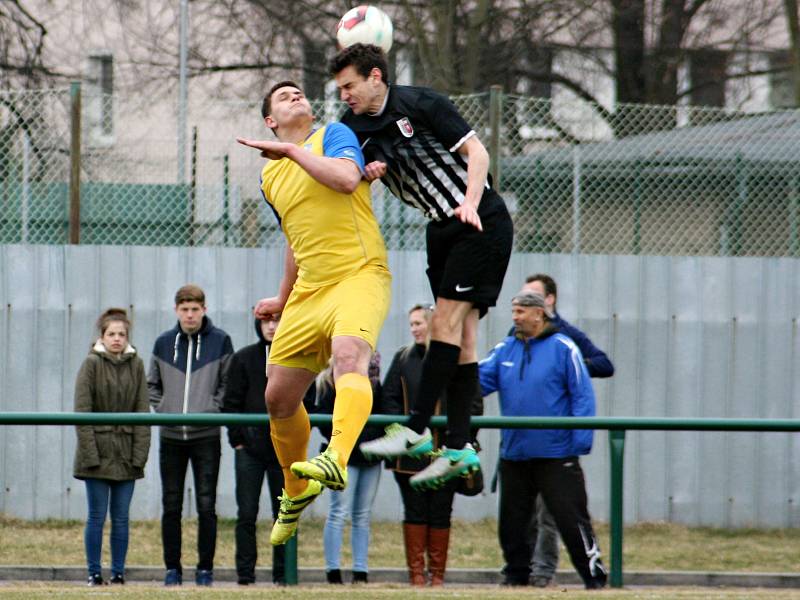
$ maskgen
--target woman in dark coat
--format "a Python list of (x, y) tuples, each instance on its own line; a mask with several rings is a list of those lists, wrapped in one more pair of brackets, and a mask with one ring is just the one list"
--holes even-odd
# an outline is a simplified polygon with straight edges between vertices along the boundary
[[(111, 584), (124, 584), (124, 568), (128, 545), (129, 509), (136, 479), (143, 478), (150, 445), (150, 430), (148, 426), (137, 426), (106, 424), (77, 426), (77, 443), (74, 465), (74, 477), (84, 480), (87, 494), (88, 512), (84, 538), (90, 586), (103, 585), (100, 565), (104, 522), (110, 506), (111, 517)], [(76, 412), (149, 412), (149, 404), (144, 366), (135, 349), (128, 342), (130, 323), (124, 310), (111, 308), (105, 311), (100, 317), (97, 324), (100, 336), (82, 365), (77, 377), (74, 402)]]

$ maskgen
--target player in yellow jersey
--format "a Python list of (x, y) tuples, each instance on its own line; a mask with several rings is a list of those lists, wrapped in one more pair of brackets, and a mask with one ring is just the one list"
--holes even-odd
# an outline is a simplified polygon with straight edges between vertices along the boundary
[[(267, 367), (268, 380), (265, 396), (271, 424), (271, 437), (284, 474), (285, 487), (271, 537), (272, 544), (283, 544), (295, 533), (300, 513), (327, 487), (338, 491), (347, 487), (347, 461), (372, 408), (372, 389), (367, 375), (369, 362), (389, 306), (391, 280), (384, 243), (371, 208), (369, 185), (364, 179), (364, 159), (355, 136), (349, 128), (337, 122), (315, 130), (311, 106), (299, 86), (289, 80), (274, 85), (264, 99), (262, 109), (265, 125), (273, 131), (279, 141), (238, 140), (241, 144), (261, 150), (261, 154), (270, 160), (262, 170), (261, 185), (264, 196), (276, 215), (287, 240), (284, 270), (277, 296), (260, 300), (255, 309), (256, 317), (265, 318), (281, 313), (281, 322), (272, 344)], [(336, 391), (331, 442), (322, 455), (306, 460), (311, 425), (301, 399), (319, 371), (324, 369), (332, 355)]]

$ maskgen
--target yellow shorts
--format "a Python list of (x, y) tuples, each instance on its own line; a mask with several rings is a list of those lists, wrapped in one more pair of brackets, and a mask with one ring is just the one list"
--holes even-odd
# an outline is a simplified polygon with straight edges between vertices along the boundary
[(306, 369), (313, 372), (320, 372), (327, 367), (331, 354), (331, 340), (338, 336), (355, 336), (367, 341), (373, 351), (389, 308), (391, 293), (391, 275), (388, 270), (380, 266), (368, 265), (352, 275), (332, 285), (315, 288), (305, 288), (296, 284), (286, 304), (269, 353), (269, 364)]

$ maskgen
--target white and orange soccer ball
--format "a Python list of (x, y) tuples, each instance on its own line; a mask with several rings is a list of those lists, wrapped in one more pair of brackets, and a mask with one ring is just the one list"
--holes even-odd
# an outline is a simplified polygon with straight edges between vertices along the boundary
[(336, 29), (336, 36), (340, 47), (344, 48), (357, 43), (370, 44), (381, 47), (387, 54), (392, 46), (393, 38), (393, 25), (387, 14), (375, 6), (362, 5), (348, 11), (340, 20)]

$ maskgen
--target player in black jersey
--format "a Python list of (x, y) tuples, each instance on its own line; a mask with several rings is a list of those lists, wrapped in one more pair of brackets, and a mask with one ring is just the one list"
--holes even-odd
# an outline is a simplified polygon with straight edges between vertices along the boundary
[(415, 487), (438, 487), (448, 480), (479, 469), (479, 460), (470, 441), (470, 408), (479, 397), (476, 339), (479, 318), (495, 305), (509, 261), (513, 237), (513, 224), (502, 198), (492, 189), (488, 177), (489, 157), (485, 147), (448, 98), (427, 88), (387, 84), (387, 60), (380, 47), (356, 44), (340, 51), (330, 65), (343, 101), (350, 107), (341, 120), (357, 133), (366, 161), (365, 173), (370, 180), (380, 178), (396, 197), (423, 212), (430, 220), (426, 232), (428, 263), (427, 273), (436, 303), (431, 323), (431, 343), (423, 361), (420, 392), (407, 425), (388, 426), (386, 437), (359, 446), (363, 453), (384, 457), (421, 454), (431, 448), (429, 424), (437, 400), (446, 390), (448, 426), (446, 444), (437, 460), (410, 480)]

